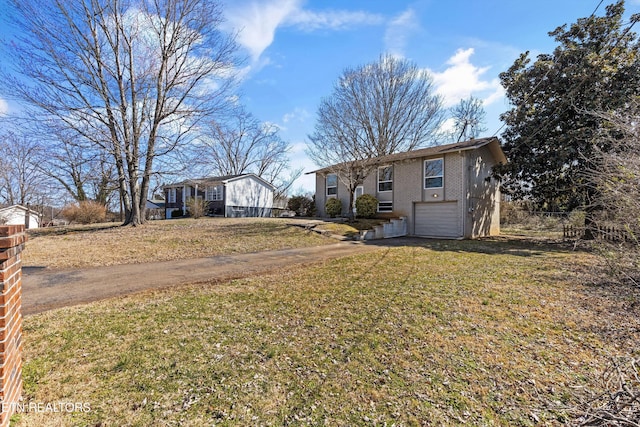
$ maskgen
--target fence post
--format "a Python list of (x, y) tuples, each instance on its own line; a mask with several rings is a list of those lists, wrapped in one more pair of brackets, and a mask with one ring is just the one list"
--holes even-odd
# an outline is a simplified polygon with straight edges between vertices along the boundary
[(9, 226), (0, 226), (0, 402), (1, 406), (0, 419), (0, 427), (9, 426), (10, 418), (15, 412), (22, 393), (22, 320), (21, 303), (22, 285), (21, 280), (22, 276), (21, 253), (27, 238), (24, 225), (13, 225)]

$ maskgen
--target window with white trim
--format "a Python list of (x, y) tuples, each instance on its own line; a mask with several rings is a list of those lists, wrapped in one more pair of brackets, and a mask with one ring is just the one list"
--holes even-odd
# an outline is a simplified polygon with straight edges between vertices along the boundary
[(424, 189), (437, 188), (442, 188), (444, 176), (443, 171), (443, 158), (435, 159), (425, 160), (424, 165)]
[(393, 210), (393, 202), (391, 201), (379, 201), (377, 211), (380, 212), (392, 212)]
[(393, 166), (389, 165), (388, 166), (378, 167), (378, 192), (393, 191)]
[(206, 187), (205, 196), (205, 200), (208, 201), (222, 201), (223, 199), (223, 186), (221, 185), (218, 185), (214, 186), (208, 186)]
[(167, 203), (176, 203), (176, 188), (169, 188), (167, 191)]
[(337, 175), (335, 174), (328, 174), (326, 177), (326, 195), (328, 196), (332, 196), (337, 195)]

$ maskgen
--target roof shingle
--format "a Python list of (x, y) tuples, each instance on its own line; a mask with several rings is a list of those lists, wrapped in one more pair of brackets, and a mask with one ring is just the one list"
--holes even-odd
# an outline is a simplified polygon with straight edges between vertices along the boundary
[[(480, 148), (493, 142), (497, 143), (501, 155), (498, 161), (503, 162), (507, 160), (502, 152), (498, 138), (494, 137), (472, 139), (467, 141), (418, 149), (379, 157), (371, 160), (374, 165), (410, 159), (435, 156), (453, 152), (471, 150)], [(335, 168), (335, 165), (308, 172), (307, 174), (328, 172)]]

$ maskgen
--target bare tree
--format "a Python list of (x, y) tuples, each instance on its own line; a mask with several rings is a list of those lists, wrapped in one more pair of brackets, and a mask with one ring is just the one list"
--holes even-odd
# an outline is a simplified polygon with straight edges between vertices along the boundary
[(391, 56), (381, 56), (377, 62), (354, 68), (346, 69), (335, 84), (331, 95), (321, 101), (314, 133), (309, 136), (308, 154), (318, 166), (330, 168), (350, 191), (350, 206), (353, 205), (354, 191), (372, 171), (375, 166), (372, 160), (376, 157), (415, 149), (432, 143), (443, 118), (442, 102), (441, 97), (435, 94), (431, 78), (428, 73), (409, 61)]
[(488, 129), (483, 126), (486, 114), (484, 110), (483, 103), (480, 99), (470, 96), (469, 98), (460, 100), (459, 104), (451, 108), (450, 112), (454, 122), (454, 142), (460, 142), (475, 138)]
[(17, 28), (15, 40), (5, 46), (19, 75), (4, 74), (6, 92), (3, 96), (15, 98), (28, 105), (28, 116), (57, 121), (80, 138), (88, 141), (111, 157), (118, 179), (118, 186), (126, 217), (125, 224), (139, 225), (145, 221), (144, 211), (155, 159), (172, 151), (192, 138), (194, 128), (224, 105), (233, 70), (235, 41), (219, 32), (222, 15), (220, 4), (214, 0), (81, 0), (70, 2), (42, 0), (8, 0), (12, 22)]
[(41, 148), (36, 142), (13, 132), (7, 132), (0, 136), (0, 201), (11, 205), (16, 204), (25, 205), (40, 204), (45, 193), (44, 185), (46, 180), (38, 166), (39, 155)]
[(597, 195), (588, 207), (594, 214), (587, 225), (586, 236), (597, 238), (592, 242), (608, 262), (612, 272), (624, 280), (640, 286), (640, 258), (639, 254), (640, 234), (640, 129), (638, 125), (640, 118), (640, 99), (628, 103), (623, 110), (610, 113), (596, 113), (599, 119), (606, 121), (606, 125), (595, 140), (592, 155), (586, 161), (588, 166), (578, 178)]
[(38, 140), (40, 147), (37, 163), (39, 169), (77, 202), (93, 200), (107, 207), (118, 187), (114, 164), (111, 156), (74, 132), (60, 126), (55, 122), (46, 123), (38, 122), (36, 127), (31, 127), (29, 122), (23, 122), (22, 133)]
[(300, 176), (302, 169), (290, 170), (289, 154), (291, 148), (290, 144), (282, 139), (279, 134), (279, 128), (274, 124), (261, 122), (242, 107), (238, 107), (225, 121), (212, 121), (207, 129), (207, 134), (201, 140), (201, 148), (197, 156), (211, 174), (224, 176), (248, 173), (253, 173), (276, 186), (278, 195), (285, 194), (295, 179)]

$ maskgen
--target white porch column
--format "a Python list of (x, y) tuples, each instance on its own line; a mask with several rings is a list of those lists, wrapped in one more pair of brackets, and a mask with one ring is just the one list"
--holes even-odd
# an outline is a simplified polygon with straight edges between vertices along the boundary
[(187, 184), (183, 185), (182, 199), (183, 203), (182, 209), (183, 211), (183, 216), (186, 216), (187, 210), (186, 201), (187, 203)]

